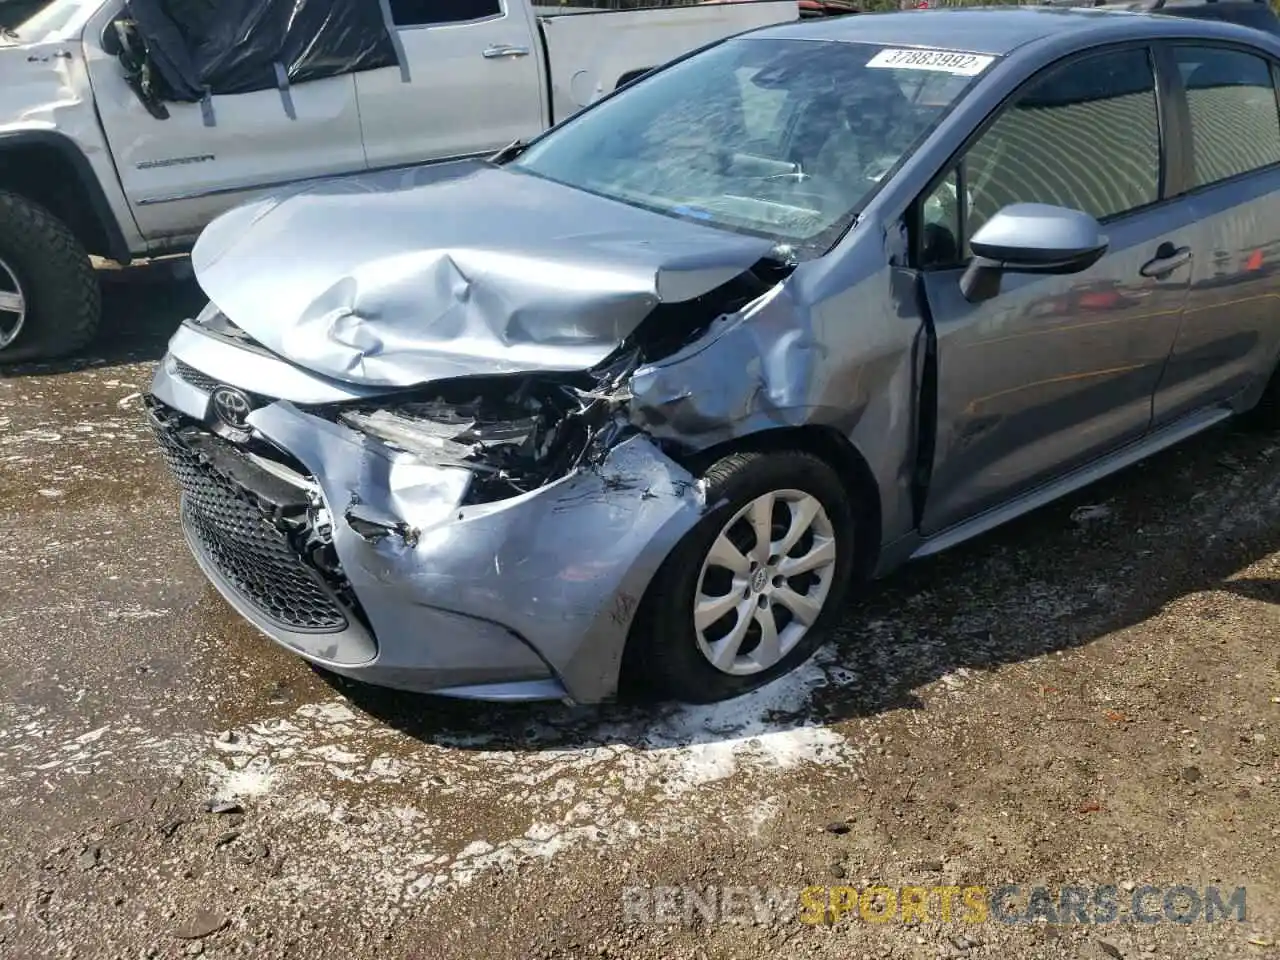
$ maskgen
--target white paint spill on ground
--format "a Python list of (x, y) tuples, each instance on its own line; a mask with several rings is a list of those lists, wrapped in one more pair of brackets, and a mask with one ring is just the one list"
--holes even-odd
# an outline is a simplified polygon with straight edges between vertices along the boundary
[[(137, 621), (158, 619), (170, 615), (169, 608), (145, 608), (135, 604), (124, 606), (114, 606), (103, 601), (96, 603), (66, 602), (29, 608), (15, 613), (0, 616), (0, 626), (12, 623), (27, 623), (38, 618), (57, 618), (80, 617), (112, 621)], [(49, 546), (55, 548), (60, 545), (53, 541)], [(113, 581), (119, 577), (108, 577)]]
[[(342, 865), (362, 864), (368, 880), (392, 902), (432, 898), (467, 885), (489, 871), (553, 857), (584, 844), (611, 845), (651, 833), (681, 831), (696, 821), (681, 811), (735, 803), (731, 781), (803, 766), (850, 763), (857, 755), (840, 734), (804, 715), (814, 690), (828, 682), (824, 667), (815, 663), (755, 694), (721, 705), (608, 711), (606, 719), (579, 720), (568, 729), (550, 713), (531, 727), (519, 750), (495, 744), (495, 736), (472, 732), (419, 743), (336, 700), (301, 708), (288, 717), (247, 725), (230, 742), (216, 741), (214, 756), (205, 760), (216, 793), (223, 799), (258, 799), (278, 815), (323, 829), (323, 847), (339, 852)], [(327, 889), (324, 865), (294, 858), (289, 866), (292, 883), (320, 896)], [(690, 806), (669, 801), (716, 783), (717, 789)], [(395, 803), (370, 803), (379, 786), (394, 787)], [(496, 821), (509, 824), (504, 836), (485, 829)]]
[(131, 767), (143, 762), (153, 769), (169, 770), (181, 768), (199, 748), (201, 738), (158, 736), (126, 716), (118, 722), (86, 730), (70, 728), (68, 720), (43, 707), (27, 712), (7, 703), (0, 714), (0, 788), (17, 787), (25, 799), (35, 799), (41, 792), (57, 790), (57, 780), (62, 777), (98, 775), (104, 765), (115, 762)]
[[(46, 711), (0, 719), (0, 785), (51, 790), (57, 777), (86, 775), (111, 763), (202, 771), (217, 799), (238, 800), (274, 832), (306, 838), (294, 844), (277, 881), (283, 895), (342, 897), (353, 881), (382, 895), (369, 898), (369, 909), (382, 912), (456, 891), (492, 871), (556, 857), (577, 847), (610, 845), (690, 829), (712, 808), (759, 826), (777, 814), (751, 782), (800, 766), (836, 768), (857, 760), (858, 752), (838, 733), (807, 714), (814, 691), (829, 682), (834, 665), (814, 662), (762, 690), (728, 703), (709, 706), (567, 711), (549, 706), (516, 738), (474, 730), (420, 741), (357, 710), (341, 698), (303, 706), (284, 717), (264, 719), (228, 731), (159, 740), (126, 723), (73, 732)], [(694, 802), (670, 802), (697, 791)]]

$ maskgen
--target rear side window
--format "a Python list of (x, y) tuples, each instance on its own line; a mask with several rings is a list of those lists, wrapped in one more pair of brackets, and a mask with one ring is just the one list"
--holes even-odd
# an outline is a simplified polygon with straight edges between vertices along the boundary
[(500, 0), (389, 0), (393, 21), (398, 26), (418, 26), (466, 22), (499, 16), (502, 12)]
[(1208, 47), (1178, 46), (1175, 50), (1176, 61), (1185, 86), (1190, 115), (1195, 181), (1196, 186), (1207, 185), (1280, 162), (1280, 118), (1269, 65), (1264, 59), (1236, 50)]
[(1046, 72), (1017, 98), (967, 152), (965, 173), (969, 202), (968, 231), (970, 235), (1001, 208), (1019, 202), (1045, 203), (1080, 210), (1102, 220), (1157, 201), (1159, 195), (1160, 143), (1154, 73), (1146, 49), (1136, 48), (1077, 59)]

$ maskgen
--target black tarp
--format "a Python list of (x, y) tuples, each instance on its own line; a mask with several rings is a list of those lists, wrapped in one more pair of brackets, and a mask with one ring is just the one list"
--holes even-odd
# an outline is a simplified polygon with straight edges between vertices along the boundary
[(289, 84), (398, 64), (396, 50), (378, 0), (128, 0), (126, 7), (161, 83), (158, 92), (162, 99), (196, 102), (208, 95), (235, 94), (278, 88), (282, 77)]

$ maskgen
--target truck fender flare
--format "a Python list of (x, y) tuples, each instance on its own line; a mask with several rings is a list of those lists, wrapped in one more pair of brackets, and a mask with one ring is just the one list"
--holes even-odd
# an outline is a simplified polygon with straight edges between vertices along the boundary
[(90, 215), (106, 239), (106, 253), (114, 260), (127, 264), (132, 258), (131, 251), (110, 204), (89, 160), (71, 138), (53, 131), (37, 130), (27, 130), (0, 133), (0, 155), (13, 148), (25, 146), (40, 146), (54, 149), (68, 162), (77, 179), (77, 187), (88, 202)]

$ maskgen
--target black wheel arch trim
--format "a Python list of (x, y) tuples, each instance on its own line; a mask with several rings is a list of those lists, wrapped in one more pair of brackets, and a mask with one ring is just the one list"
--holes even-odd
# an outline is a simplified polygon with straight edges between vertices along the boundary
[(90, 205), (90, 210), (106, 238), (106, 254), (116, 261), (126, 264), (132, 261), (132, 253), (99, 180), (88, 158), (72, 140), (64, 134), (40, 130), (23, 130), (0, 133), (0, 154), (14, 146), (37, 145), (54, 149), (69, 162)]

